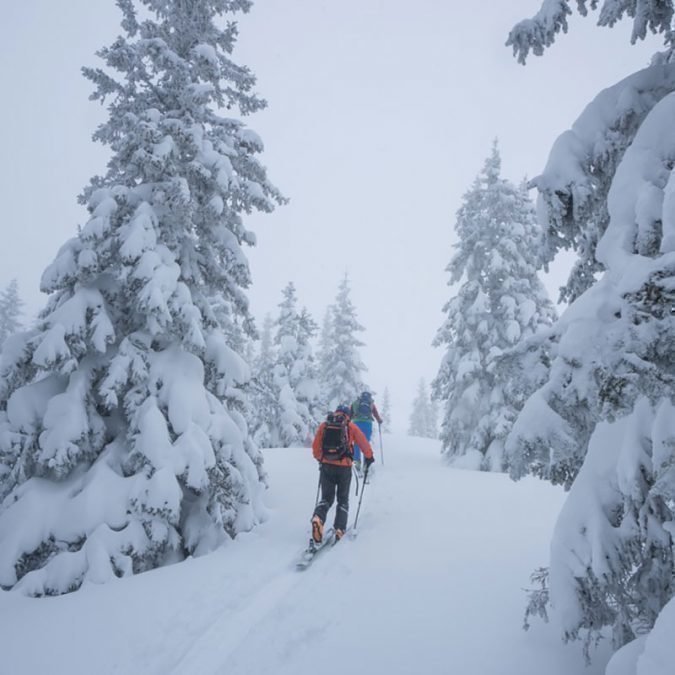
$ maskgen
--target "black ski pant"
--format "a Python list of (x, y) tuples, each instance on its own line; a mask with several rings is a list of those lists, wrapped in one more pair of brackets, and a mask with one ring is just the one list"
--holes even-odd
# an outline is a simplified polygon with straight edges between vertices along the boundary
[(352, 475), (351, 466), (342, 466), (322, 463), (320, 469), (321, 498), (316, 507), (314, 513), (325, 523), (328, 512), (334, 501), (337, 490), (337, 506), (334, 523), (334, 529), (346, 530), (348, 517), (349, 501), (349, 494)]

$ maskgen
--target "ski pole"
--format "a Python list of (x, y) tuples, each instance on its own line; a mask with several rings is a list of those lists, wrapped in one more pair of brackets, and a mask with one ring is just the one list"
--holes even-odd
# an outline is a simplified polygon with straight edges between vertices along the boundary
[(317, 492), (315, 502), (315, 511), (319, 501), (320, 488), (321, 484), (321, 464), (319, 464), (319, 476), (317, 488)]
[(380, 444), (381, 460), (383, 467), (384, 465), (383, 447), (382, 440), (382, 435), (381, 424), (378, 424), (379, 438)]
[(363, 487), (361, 491), (361, 495), (359, 499), (357, 510), (353, 527), (353, 530), (356, 531), (357, 524), (362, 501), (365, 490), (367, 476), (370, 465), (368, 465), (365, 470)]

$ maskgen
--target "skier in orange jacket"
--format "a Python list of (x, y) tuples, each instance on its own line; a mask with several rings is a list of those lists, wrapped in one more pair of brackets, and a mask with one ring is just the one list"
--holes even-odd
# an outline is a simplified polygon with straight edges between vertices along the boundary
[(336, 540), (342, 538), (347, 526), (349, 502), (349, 491), (351, 482), (354, 444), (358, 445), (365, 458), (366, 468), (375, 461), (372, 448), (365, 435), (351, 420), (351, 408), (341, 404), (334, 413), (329, 414), (326, 421), (321, 424), (315, 436), (312, 446), (314, 458), (320, 462), (320, 475), (321, 497), (314, 511), (312, 519), (312, 537), (315, 543), (320, 543), (323, 538), (324, 525), (327, 514), (333, 503), (337, 492), (337, 506), (334, 524)]

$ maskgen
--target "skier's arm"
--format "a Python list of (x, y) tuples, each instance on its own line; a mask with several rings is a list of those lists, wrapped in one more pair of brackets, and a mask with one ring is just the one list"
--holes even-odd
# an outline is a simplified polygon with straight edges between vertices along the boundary
[(372, 447), (363, 433), (355, 424), (350, 422), (349, 427), (352, 441), (358, 445), (360, 450), (366, 458), (370, 459), (374, 458)]
[(374, 418), (375, 418), (379, 425), (381, 425), (383, 420), (382, 419), (379, 413), (375, 404), (374, 402), (372, 405), (372, 410)]
[(321, 451), (322, 439), (325, 423), (322, 423), (319, 427), (317, 431), (312, 444), (313, 456), (317, 461), (321, 461)]

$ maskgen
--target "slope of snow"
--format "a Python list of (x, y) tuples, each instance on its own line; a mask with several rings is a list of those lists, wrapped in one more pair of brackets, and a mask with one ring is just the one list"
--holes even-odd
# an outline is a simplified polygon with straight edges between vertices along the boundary
[[(461, 673), (465, 675), (601, 675), (608, 657), (606, 648), (596, 653), (594, 665), (586, 669), (578, 645), (562, 645), (555, 626), (535, 621), (529, 633), (521, 629), (529, 572), (548, 560), (548, 540), (564, 496), (558, 489), (534, 479), (513, 483), (504, 475), (453, 470), (441, 463), (439, 443), (425, 439), (384, 435), (385, 466), (378, 448), (375, 476), (365, 490), (357, 539), (344, 541), (318, 558), (308, 570), (298, 573), (292, 565), (307, 539), (319, 473), (308, 448), (267, 449), (266, 462), (271, 487), (267, 496), (270, 516), (263, 525), (210, 555), (106, 585), (88, 585), (79, 592), (55, 598), (29, 599), (14, 593), (0, 593), (0, 672), (18, 675), (48, 672), (54, 675), (139, 674), (315, 675), (386, 673), (392, 675)], [(357, 508), (353, 492), (350, 522)]]

